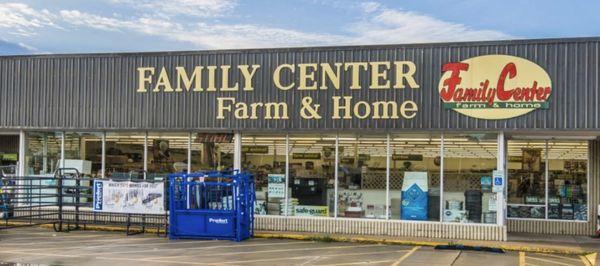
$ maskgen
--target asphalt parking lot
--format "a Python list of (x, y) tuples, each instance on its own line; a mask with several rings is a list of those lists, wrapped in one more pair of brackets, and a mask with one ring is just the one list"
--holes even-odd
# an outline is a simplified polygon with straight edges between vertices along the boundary
[(170, 240), (150, 234), (130, 236), (116, 232), (75, 231), (67, 233), (58, 233), (42, 228), (19, 228), (21, 229), (0, 230), (0, 265), (23, 264), (52, 265), (146, 265), (332, 265), (487, 265), (590, 265), (584, 258), (574, 255), (570, 256), (515, 252), (508, 252), (503, 254), (473, 251), (436, 250), (432, 247), (322, 242), (269, 239), (253, 239), (238, 243), (228, 241)]

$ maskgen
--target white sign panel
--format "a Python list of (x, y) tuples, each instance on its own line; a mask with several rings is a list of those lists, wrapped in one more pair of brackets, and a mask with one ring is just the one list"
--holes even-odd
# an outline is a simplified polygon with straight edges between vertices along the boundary
[(285, 175), (281, 174), (269, 174), (268, 177), (268, 194), (269, 198), (284, 198), (285, 196)]
[(502, 193), (504, 190), (504, 172), (501, 170), (494, 170), (493, 173), (493, 178), (492, 183), (493, 187), (492, 188), (492, 192), (497, 193)]
[(165, 214), (164, 205), (164, 184), (161, 182), (157, 183), (143, 182), (120, 181), (98, 180), (94, 180), (94, 191), (93, 210), (97, 212), (131, 213), (140, 214)]

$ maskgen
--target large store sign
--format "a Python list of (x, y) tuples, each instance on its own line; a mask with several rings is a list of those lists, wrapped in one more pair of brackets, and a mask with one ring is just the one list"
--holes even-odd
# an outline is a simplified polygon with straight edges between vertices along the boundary
[[(437, 89), (445, 107), (471, 117), (486, 119), (505, 119), (523, 115), (536, 109), (547, 108), (552, 89), (551, 81), (544, 69), (532, 62), (522, 58), (504, 55), (488, 55), (475, 57), (459, 62), (444, 63), (439, 84), (430, 84), (428, 80), (419, 80), (418, 67), (413, 61), (368, 61), (321, 63), (308, 63), (265, 65), (254, 64), (242, 65), (199, 65), (191, 67), (137, 67), (137, 94), (186, 94), (205, 95), (209, 99), (212, 119), (219, 120), (233, 119), (238, 120), (287, 120), (291, 119), (312, 120), (408, 120), (416, 117), (422, 103), (417, 101), (424, 95), (435, 98)], [(426, 84), (427, 88), (421, 88), (421, 83)], [(438, 99), (427, 99), (432, 102)], [(264, 90), (270, 90), (266, 95)]]
[[(396, 93), (402, 90), (419, 89), (420, 86), (415, 79), (417, 68), (413, 61), (371, 61), (367, 62), (321, 63), (280, 64), (275, 66), (247, 65), (196, 66), (191, 69), (180, 66), (173, 68), (137, 67), (137, 93), (166, 93), (170, 94), (187, 93), (198, 93), (208, 95), (217, 95), (214, 113), (217, 121), (232, 117), (237, 120), (286, 120), (297, 117), (307, 120), (331, 119), (336, 120), (361, 119), (413, 119), (419, 109), (416, 102), (412, 100), (391, 100), (381, 97), (366, 99), (355, 96), (357, 91), (364, 90)], [(292, 101), (246, 101), (233, 96), (242, 94), (253, 95), (257, 86), (262, 89), (273, 88), (273, 95), (296, 95), (300, 98), (294, 103), (295, 110), (291, 110)], [(330, 95), (333, 90), (333, 96), (328, 97), (327, 102), (318, 102), (315, 95)], [(256, 84), (259, 77), (270, 84)]]
[(547, 109), (549, 105), (548, 101), (552, 91), (551, 79), (544, 69), (532, 62), (522, 58), (505, 55), (486, 55), (471, 58), (460, 62), (447, 63), (443, 65), (443, 74), (439, 83), (439, 92), (445, 108), (454, 110), (468, 116), (483, 119), (508, 119), (526, 114), (537, 109)]

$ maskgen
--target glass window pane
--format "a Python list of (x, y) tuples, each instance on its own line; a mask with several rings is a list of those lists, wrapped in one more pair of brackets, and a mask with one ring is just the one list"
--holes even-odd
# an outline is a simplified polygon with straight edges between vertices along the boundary
[(25, 171), (26, 175), (52, 175), (57, 168), (59, 162), (60, 156), (62, 138), (61, 137), (62, 133), (58, 132), (26, 132), (26, 154)]
[(185, 132), (177, 133), (155, 133), (149, 132), (147, 144), (148, 154), (148, 179), (153, 180), (164, 180), (169, 173), (187, 171), (188, 166), (187, 162), (188, 154), (188, 147), (189, 133)]
[(585, 221), (588, 219), (587, 206), (587, 187), (588, 145), (587, 141), (555, 141), (553, 140), (548, 142), (548, 219), (577, 220)]
[(255, 214), (284, 215), (285, 197), (285, 168), (286, 158), (285, 141), (286, 135), (281, 135), (252, 134), (242, 136), (242, 169), (253, 174), (255, 181), (256, 191)]
[(343, 134), (339, 136), (339, 145), (340, 159), (338, 177), (339, 177), (338, 188), (338, 217), (360, 218), (385, 219), (386, 181), (386, 167), (387, 139), (386, 135), (365, 135)]
[(440, 134), (396, 134), (392, 135), (391, 146), (392, 152), (390, 178), (390, 210), (392, 219), (439, 221), (440, 183), (440, 152), (441, 138)]
[(82, 175), (95, 178), (102, 176), (102, 133), (75, 133), (69, 132), (65, 134), (65, 168), (76, 168)]
[(289, 187), (291, 191), (290, 206), (290, 215), (301, 216), (334, 216), (334, 195), (335, 135), (323, 135), (314, 134), (310, 135), (290, 135), (290, 176)]
[(233, 138), (233, 134), (229, 133), (194, 133), (192, 137), (192, 164), (191, 168), (192, 172), (201, 171), (214, 171), (233, 170), (233, 155), (234, 149)]
[(145, 133), (141, 132), (126, 132), (122, 133), (106, 133), (106, 167), (107, 177), (115, 179), (143, 179), (144, 163), (144, 147)]
[(444, 208), (442, 220), (446, 222), (475, 223), (496, 223), (496, 198), (491, 185), (493, 171), (497, 168), (497, 134), (444, 134), (444, 188), (443, 198)]
[(0, 175), (3, 173), (7, 175), (12, 175), (16, 174), (17, 170), (17, 165), (19, 149), (19, 135), (4, 135), (0, 134)]
[(509, 140), (507, 145), (508, 149), (508, 160), (507, 164), (508, 172), (508, 211), (507, 216), (510, 218), (528, 218), (545, 219), (545, 208), (546, 202), (545, 185), (546, 151), (546, 141), (542, 140)]

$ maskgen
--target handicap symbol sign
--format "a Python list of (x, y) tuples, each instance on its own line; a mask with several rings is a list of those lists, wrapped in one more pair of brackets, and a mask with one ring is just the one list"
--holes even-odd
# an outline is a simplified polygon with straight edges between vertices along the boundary
[(494, 180), (494, 185), (499, 186), (503, 185), (502, 184), (502, 178), (500, 177), (496, 177)]

